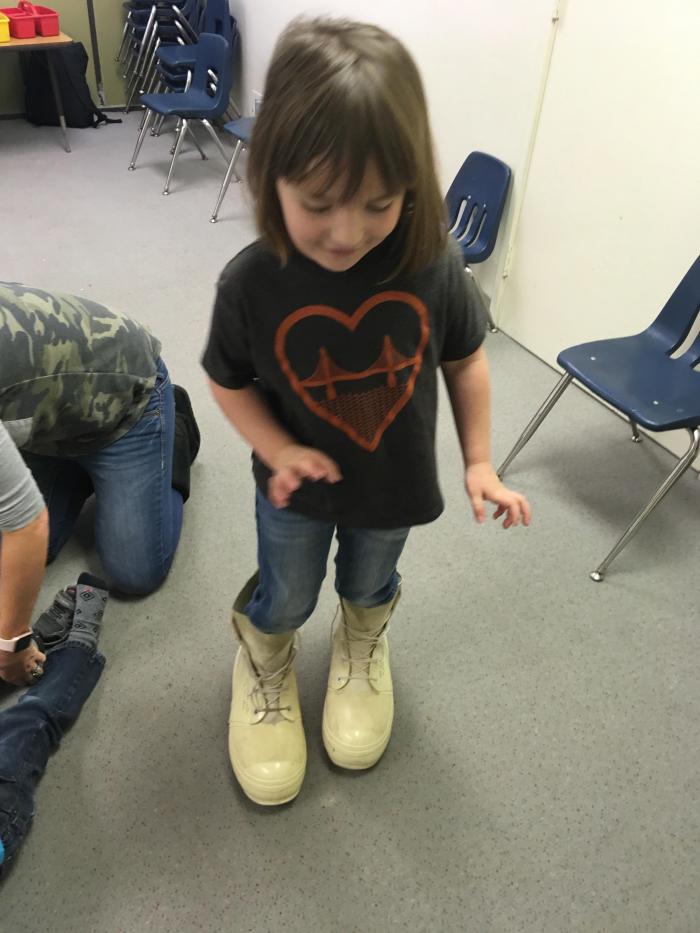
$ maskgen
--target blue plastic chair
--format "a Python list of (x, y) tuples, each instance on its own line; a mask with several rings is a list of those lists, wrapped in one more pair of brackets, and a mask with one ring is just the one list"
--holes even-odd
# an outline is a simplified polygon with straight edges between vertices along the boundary
[(142, 95), (141, 102), (146, 109), (147, 113), (139, 134), (129, 170), (134, 170), (137, 158), (150, 125), (156, 114), (179, 117), (181, 121), (163, 194), (169, 194), (171, 178), (182, 143), (191, 121), (197, 121), (203, 123), (224, 158), (228, 162), (228, 155), (210, 122), (220, 117), (228, 107), (232, 78), (232, 66), (231, 45), (221, 36), (202, 33), (196, 45), (196, 56), (191, 86), (183, 92), (148, 94)]
[(690, 433), (690, 446), (648, 504), (639, 513), (608, 555), (590, 575), (597, 583), (602, 580), (608, 566), (626, 545), (644, 521), (693, 462), (700, 448), (700, 373), (693, 370), (700, 360), (700, 335), (696, 337), (689, 348), (676, 358), (671, 357), (685, 341), (700, 310), (700, 257), (698, 257), (652, 324), (641, 333), (633, 336), (589, 342), (565, 349), (559, 355), (557, 361), (565, 373), (527, 427), (499, 469), (500, 477), (532, 436), (569, 384), (575, 379), (627, 417), (631, 423), (633, 440), (639, 442), (638, 424), (654, 433), (683, 428)]
[(465, 264), (484, 262), (493, 252), (512, 174), (510, 168), (502, 161), (486, 153), (474, 151), (467, 157), (451, 185), (445, 198), (448, 211), (450, 233), (456, 238), (461, 248)]
[(241, 180), (236, 169), (237, 162), (242, 151), (250, 145), (256, 117), (243, 117), (226, 123), (223, 128), (236, 139), (236, 144), (225, 176), (219, 194), (214, 210), (210, 219), (211, 223), (216, 223), (218, 218), (218, 212), (230, 183), (232, 176), (235, 172), (237, 183)]
[(482, 290), (471, 268), (471, 264), (483, 262), (492, 254), (495, 245), (512, 175), (510, 168), (502, 161), (486, 153), (474, 151), (467, 157), (448, 190), (445, 200), (448, 213), (449, 231), (460, 245), (467, 273), (472, 277), (482, 298), (492, 333), (497, 330), (488, 309), (488, 300)]
[[(196, 52), (196, 43), (190, 44), (161, 46), (158, 50), (156, 55), (160, 71), (163, 76), (171, 81), (179, 79), (184, 82), (187, 70), (194, 67)], [(228, 0), (207, 0), (206, 6), (203, 10), (198, 32), (219, 35), (234, 46), (237, 35), (236, 21), (230, 16)]]

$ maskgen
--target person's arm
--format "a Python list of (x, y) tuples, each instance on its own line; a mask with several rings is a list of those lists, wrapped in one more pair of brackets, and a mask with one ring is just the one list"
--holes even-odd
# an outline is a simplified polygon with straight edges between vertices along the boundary
[[(47, 508), (33, 478), (2, 422), (0, 422), (0, 638), (10, 640), (30, 630), (31, 616), (43, 577), (47, 551), (49, 527)], [(0, 649), (0, 678), (18, 686), (26, 685), (29, 681), (29, 673), (45, 656), (32, 644), (22, 652), (9, 652)]]
[(497, 504), (494, 519), (506, 514), (503, 526), (507, 528), (522, 523), (528, 526), (530, 519), (530, 507), (524, 496), (505, 487), (498, 477), (491, 463), (490, 438), (490, 384), (487, 359), (483, 347), (479, 347), (474, 353), (462, 360), (442, 362), (442, 369), (449, 395), (455, 423), (461, 446), (465, 470), (465, 485), (477, 523), (483, 523), (485, 515), (484, 500)]
[(336, 482), (342, 478), (337, 464), (321, 451), (300, 445), (276, 419), (259, 391), (252, 384), (238, 389), (226, 389), (210, 379), (209, 384), (215, 400), (228, 420), (273, 473), (268, 485), (268, 496), (272, 504), (278, 508), (287, 506), (291, 496), (304, 480)]
[(13, 531), (3, 531), (0, 552), (0, 638), (11, 639), (27, 631), (30, 627), (33, 608), (43, 579), (48, 545), (48, 510), (44, 507), (40, 514), (24, 527)]

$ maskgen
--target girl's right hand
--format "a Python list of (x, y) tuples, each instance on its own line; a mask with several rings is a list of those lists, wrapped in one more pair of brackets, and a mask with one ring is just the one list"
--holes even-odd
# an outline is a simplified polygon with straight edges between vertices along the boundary
[(268, 499), (275, 508), (285, 508), (289, 503), (292, 493), (298, 489), (304, 480), (318, 481), (323, 480), (330, 483), (336, 483), (342, 479), (339, 467), (330, 457), (316, 449), (294, 444), (282, 448), (276, 455), (270, 464), (273, 474), (268, 483)]

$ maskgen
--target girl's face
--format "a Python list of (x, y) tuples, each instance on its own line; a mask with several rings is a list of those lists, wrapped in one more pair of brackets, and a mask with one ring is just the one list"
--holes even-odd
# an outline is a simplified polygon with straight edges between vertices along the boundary
[(344, 178), (340, 178), (327, 191), (323, 191), (326, 180), (322, 172), (299, 183), (290, 183), (281, 178), (275, 183), (286, 229), (294, 247), (302, 254), (329, 271), (342, 272), (351, 268), (394, 231), (400, 217), (405, 191), (387, 191), (375, 166), (370, 161), (360, 187), (350, 201), (343, 201)]

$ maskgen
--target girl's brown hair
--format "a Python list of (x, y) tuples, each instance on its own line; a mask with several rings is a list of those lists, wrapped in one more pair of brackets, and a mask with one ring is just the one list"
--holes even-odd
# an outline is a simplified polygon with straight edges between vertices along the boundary
[(435, 259), (445, 244), (445, 210), (437, 180), (425, 98), (420, 75), (410, 55), (397, 39), (376, 26), (343, 20), (294, 20), (278, 40), (267, 75), (262, 106), (254, 128), (248, 162), (248, 174), (259, 230), (285, 263), (292, 246), (285, 227), (275, 185), (278, 178), (298, 184), (319, 168), (323, 170), (329, 187), (340, 178), (346, 179), (344, 196), (350, 198), (359, 190), (369, 161), (373, 160), (390, 195), (406, 188), (402, 220), (404, 244), (397, 272), (416, 272)]

